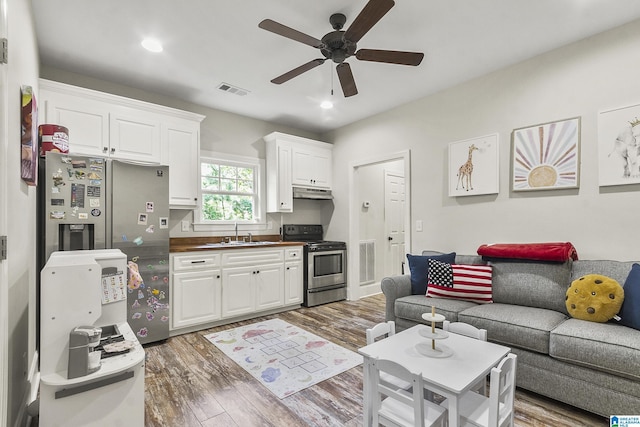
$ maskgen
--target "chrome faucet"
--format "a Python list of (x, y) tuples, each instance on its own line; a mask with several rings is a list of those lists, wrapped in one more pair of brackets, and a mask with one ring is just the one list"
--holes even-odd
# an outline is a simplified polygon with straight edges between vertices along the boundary
[(238, 224), (239, 223), (235, 222), (235, 240), (237, 243), (238, 239)]

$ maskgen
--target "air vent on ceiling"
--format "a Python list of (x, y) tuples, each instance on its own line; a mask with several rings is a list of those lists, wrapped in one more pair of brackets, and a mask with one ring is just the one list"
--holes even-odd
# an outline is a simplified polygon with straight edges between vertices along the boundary
[(248, 94), (250, 92), (249, 91), (229, 84), (222, 82), (218, 87), (220, 90), (240, 96), (244, 96)]

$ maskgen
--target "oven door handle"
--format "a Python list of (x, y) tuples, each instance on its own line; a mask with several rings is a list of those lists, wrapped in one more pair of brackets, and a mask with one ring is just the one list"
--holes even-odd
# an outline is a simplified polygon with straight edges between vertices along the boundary
[(346, 287), (346, 286), (343, 282), (342, 284), (326, 286), (324, 287), (309, 289), (306, 291), (309, 293), (314, 293), (327, 291)]

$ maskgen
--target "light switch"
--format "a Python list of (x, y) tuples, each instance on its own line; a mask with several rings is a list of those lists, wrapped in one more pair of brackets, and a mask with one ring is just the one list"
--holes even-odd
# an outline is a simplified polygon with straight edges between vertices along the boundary
[(416, 220), (416, 231), (418, 232), (422, 232), (423, 230), (423, 221), (421, 220)]
[(190, 225), (188, 220), (182, 220), (181, 223), (181, 231), (184, 232), (189, 232), (190, 230)]

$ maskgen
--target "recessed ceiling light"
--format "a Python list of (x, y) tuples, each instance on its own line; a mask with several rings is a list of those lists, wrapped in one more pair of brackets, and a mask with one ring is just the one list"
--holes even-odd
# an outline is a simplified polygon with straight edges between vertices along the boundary
[(325, 109), (329, 109), (333, 108), (333, 103), (330, 101), (323, 101), (320, 105), (321, 108)]
[(158, 52), (162, 52), (163, 48), (161, 44), (158, 40), (147, 38), (142, 41), (141, 44), (145, 49), (151, 52), (157, 53)]

